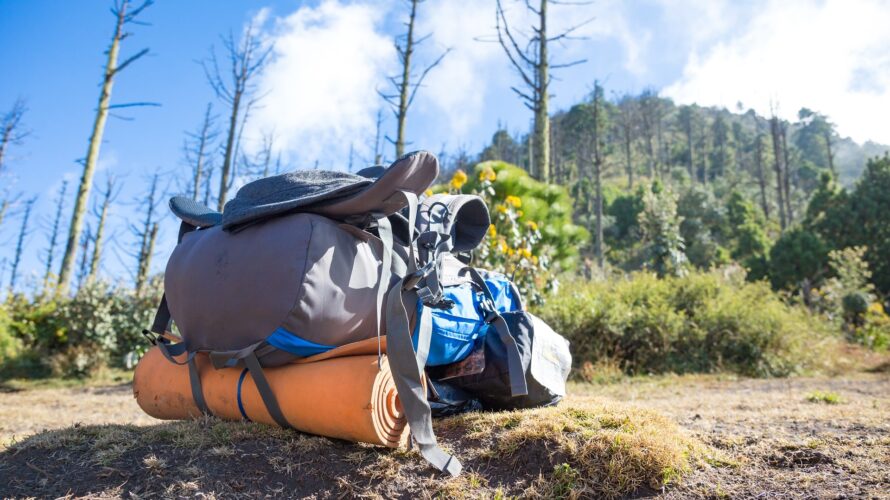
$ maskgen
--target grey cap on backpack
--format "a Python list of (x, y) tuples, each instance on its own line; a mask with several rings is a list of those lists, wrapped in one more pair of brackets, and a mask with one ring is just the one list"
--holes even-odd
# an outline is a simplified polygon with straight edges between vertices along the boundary
[(396, 195), (402, 190), (420, 195), (438, 175), (438, 161), (435, 156), (427, 152), (421, 151), (407, 154), (385, 169), (368, 168), (361, 172), (376, 178), (342, 172), (314, 170), (302, 170), (257, 180), (242, 187), (234, 198), (226, 203), (222, 217), (223, 230), (230, 230), (261, 220), (299, 210), (337, 218), (349, 215), (377, 212), (387, 216), (405, 207), (404, 198)]

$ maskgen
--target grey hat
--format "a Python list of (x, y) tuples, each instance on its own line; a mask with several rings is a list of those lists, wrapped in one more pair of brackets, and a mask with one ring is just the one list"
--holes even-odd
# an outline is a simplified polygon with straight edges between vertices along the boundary
[(222, 216), (222, 222), (224, 230), (231, 230), (269, 217), (297, 211), (311, 212), (335, 218), (378, 212), (389, 215), (404, 207), (404, 197), (394, 196), (400, 191), (407, 191), (418, 195), (428, 188), (438, 175), (438, 161), (432, 153), (419, 151), (405, 155), (387, 168), (372, 167), (359, 171), (360, 175), (334, 171), (303, 170), (256, 180), (243, 186), (232, 200), (226, 203)]

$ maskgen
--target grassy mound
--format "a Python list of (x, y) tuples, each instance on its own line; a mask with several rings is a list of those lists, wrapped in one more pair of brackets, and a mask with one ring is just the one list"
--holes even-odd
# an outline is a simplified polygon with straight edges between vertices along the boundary
[(576, 399), (555, 408), (499, 413), (473, 413), (438, 421), (436, 426), (442, 445), (461, 456), (466, 472), (459, 478), (445, 479), (426, 466), (416, 452), (353, 444), (255, 424), (224, 422), (212, 418), (144, 427), (117, 425), (72, 427), (38, 434), (12, 445), (0, 455), (0, 475), (13, 479), (0, 485), (0, 497), (28, 495), (151, 496), (205, 495), (254, 497), (259, 495), (336, 497), (349, 496), (376, 496), (410, 498), (425, 495), (452, 497), (620, 497), (671, 483), (690, 470), (706, 449), (681, 433), (673, 422), (657, 413), (593, 399)]

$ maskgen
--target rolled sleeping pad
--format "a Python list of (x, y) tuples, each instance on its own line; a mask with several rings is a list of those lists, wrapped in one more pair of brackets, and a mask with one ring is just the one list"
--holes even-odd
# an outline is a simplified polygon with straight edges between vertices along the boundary
[[(385, 354), (379, 368), (377, 354), (340, 357), (319, 356), (318, 361), (291, 364), (263, 369), (268, 382), (276, 396), (283, 415), (295, 429), (312, 434), (396, 448), (407, 441), (407, 426)], [(140, 407), (148, 414), (158, 419), (173, 420), (197, 418), (201, 413), (192, 396), (188, 366), (170, 363), (156, 347), (152, 347), (140, 360), (134, 374), (134, 395)], [(273, 425), (277, 425), (266, 408), (249, 372), (242, 367), (214, 369), (206, 355), (198, 354), (195, 359), (200, 375), (204, 398), (211, 413), (221, 419), (233, 421), (247, 420)]]

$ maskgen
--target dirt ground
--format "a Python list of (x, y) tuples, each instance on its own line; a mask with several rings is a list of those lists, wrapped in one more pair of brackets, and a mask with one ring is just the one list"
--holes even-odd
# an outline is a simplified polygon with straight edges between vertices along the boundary
[[(719, 451), (720, 460), (705, 460), (678, 482), (655, 490), (645, 488), (636, 495), (675, 498), (890, 498), (890, 373), (864, 373), (840, 378), (740, 379), (716, 376), (697, 376), (638, 378), (607, 384), (572, 384), (569, 402), (592, 399), (621, 402), (636, 407), (655, 410), (676, 422), (684, 432)], [(160, 422), (143, 414), (136, 405), (128, 384), (107, 387), (41, 389), (0, 392), (0, 450), (41, 430), (109, 423), (152, 426)], [(22, 489), (21, 485), (34, 484), (26, 478), (10, 476), (18, 457), (4, 451), (0, 455), (0, 497), (21, 495), (56, 496), (56, 492)], [(50, 474), (32, 460), (30, 468), (36, 478)], [(342, 496), (353, 496), (357, 492), (341, 489)], [(184, 490), (177, 493), (192, 496), (201, 492)], [(115, 489), (104, 490), (107, 496), (116, 496)], [(355, 446), (337, 442), (341, 448)]]

